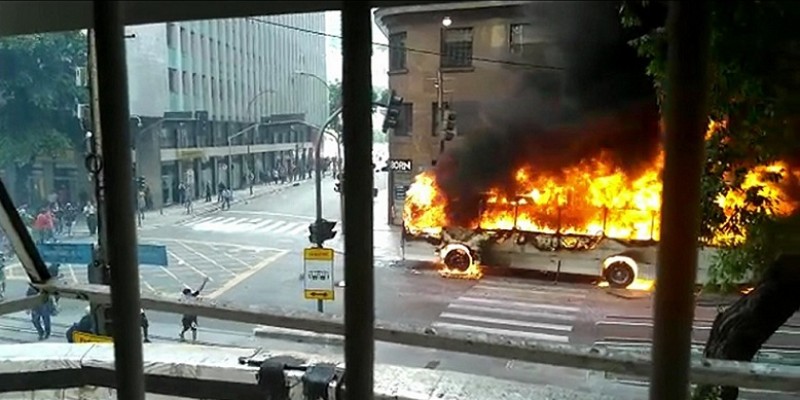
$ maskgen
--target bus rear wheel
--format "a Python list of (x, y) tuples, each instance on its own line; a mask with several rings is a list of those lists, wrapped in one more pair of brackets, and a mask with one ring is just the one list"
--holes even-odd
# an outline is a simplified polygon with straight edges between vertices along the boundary
[(635, 273), (632, 267), (623, 261), (615, 261), (608, 265), (604, 271), (604, 279), (608, 282), (610, 287), (615, 288), (626, 288), (634, 282), (635, 278)]

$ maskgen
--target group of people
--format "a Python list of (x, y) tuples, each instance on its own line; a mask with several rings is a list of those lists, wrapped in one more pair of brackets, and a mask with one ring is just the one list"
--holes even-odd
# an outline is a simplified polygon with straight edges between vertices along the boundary
[[(36, 307), (31, 313), (34, 325), (39, 333), (40, 340), (44, 340), (50, 337), (50, 316), (57, 311), (57, 300), (52, 303), (49, 299), (42, 305)], [(73, 342), (73, 333), (78, 332), (93, 334), (98, 334), (98, 328), (90, 307), (86, 307), (84, 316), (67, 330), (66, 335), (68, 342)], [(198, 334), (198, 317), (193, 314), (184, 314), (181, 319), (181, 329), (178, 336), (181, 342), (186, 341), (185, 334), (191, 331), (191, 338), (192, 342), (196, 342)], [(185, 287), (181, 292), (181, 301), (193, 302), (197, 300), (204, 289), (209, 280), (207, 276), (199, 288), (195, 289)], [(144, 310), (141, 308), (140, 317), (140, 326), (142, 330), (144, 342), (150, 343), (149, 330), (149, 321)], [(31, 286), (33, 292), (29, 291), (29, 295), (38, 293), (38, 290)]]

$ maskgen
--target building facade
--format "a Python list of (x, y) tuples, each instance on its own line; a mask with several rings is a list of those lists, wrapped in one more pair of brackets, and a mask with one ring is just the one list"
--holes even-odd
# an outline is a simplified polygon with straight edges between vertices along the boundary
[[(390, 170), (390, 197), (388, 215), (390, 223), (402, 223), (402, 207), (406, 190), (416, 174), (432, 167), (447, 147), (454, 146), (475, 131), (490, 129), (493, 123), (491, 115), (506, 112), (526, 101), (514, 102), (514, 98), (523, 99), (531, 94), (521, 90), (533, 77), (543, 83), (537, 85), (536, 96), (547, 92), (548, 103), (560, 102), (561, 85), (558, 68), (549, 68), (560, 62), (559, 49), (553, 45), (552, 36), (536, 21), (543, 18), (530, 8), (532, 1), (483, 1), (417, 6), (388, 7), (375, 10), (375, 20), (389, 40), (389, 86), (405, 99), (398, 125), (389, 141), (389, 153), (392, 160), (410, 161), (411, 170)], [(456, 116), (457, 136), (451, 141), (444, 140), (439, 121), (443, 109), (453, 110)], [(395, 165), (408, 166), (406, 161)]]
[(324, 13), (313, 13), (144, 25), (128, 27), (127, 51), (132, 132), (135, 136), (136, 174), (143, 177), (151, 190), (154, 208), (179, 201), (178, 188), (182, 182), (195, 198), (204, 196), (208, 185), (215, 194), (220, 183), (236, 188), (247, 186), (250, 180), (263, 181), (275, 170), (286, 170), (288, 174), (304, 174), (311, 165), (313, 138), (327, 116), (328, 102), (324, 35), (311, 32), (325, 32)]

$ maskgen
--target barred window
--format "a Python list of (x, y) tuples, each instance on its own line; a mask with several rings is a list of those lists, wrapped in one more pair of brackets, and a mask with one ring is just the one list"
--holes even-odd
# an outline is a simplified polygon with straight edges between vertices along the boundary
[(457, 28), (453, 29), (443, 29), (442, 36), (440, 56), (440, 67), (447, 68), (471, 67), (473, 54), (473, 32), (472, 28)]
[(398, 122), (396, 127), (394, 131), (395, 136), (411, 136), (413, 129), (413, 103), (405, 103), (401, 106), (398, 118)]
[(389, 71), (399, 71), (407, 69), (406, 60), (406, 56), (407, 52), (406, 47), (406, 40), (407, 34), (404, 32), (400, 33), (396, 33), (389, 36)]

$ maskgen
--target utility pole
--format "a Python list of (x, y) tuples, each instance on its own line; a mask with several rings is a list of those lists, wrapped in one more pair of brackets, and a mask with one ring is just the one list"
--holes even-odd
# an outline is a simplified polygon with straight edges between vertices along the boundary
[(427, 79), (433, 81), (434, 85), (437, 90), (437, 112), (435, 116), (437, 134), (440, 136), (440, 149), (439, 154), (443, 154), (445, 141), (444, 136), (445, 111), (450, 107), (445, 107), (445, 95), (450, 94), (454, 91), (445, 89), (445, 82), (453, 80), (450, 78), (446, 78), (441, 68), (438, 68), (436, 78), (429, 78)]

